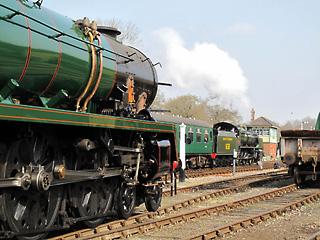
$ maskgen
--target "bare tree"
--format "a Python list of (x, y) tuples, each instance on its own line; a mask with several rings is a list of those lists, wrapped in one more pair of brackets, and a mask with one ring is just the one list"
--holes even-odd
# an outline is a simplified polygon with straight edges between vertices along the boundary
[(242, 118), (238, 113), (237, 111), (232, 109), (228, 109), (220, 105), (216, 105), (209, 109), (209, 116), (211, 117), (212, 121), (214, 124), (223, 121), (232, 123), (238, 125), (242, 122)]
[(121, 35), (119, 35), (117, 39), (122, 42), (136, 47), (141, 47), (142, 45), (142, 40), (140, 37), (141, 30), (132, 22), (131, 21), (125, 22), (121, 20), (115, 18), (111, 18), (113, 19), (105, 20), (97, 19), (96, 21), (98, 25), (100, 25), (117, 28), (121, 33)]
[[(170, 114), (176, 115), (188, 118), (193, 118), (206, 121), (211, 124), (223, 121), (227, 121), (235, 124), (239, 124), (242, 120), (237, 111), (232, 109), (228, 109), (218, 104), (213, 105), (209, 103), (209, 99), (203, 99), (197, 96), (189, 94), (180, 96), (175, 98), (170, 98), (169, 100), (165, 100), (163, 93), (160, 93), (160, 97), (156, 99), (152, 106), (153, 109), (170, 110), (171, 112)], [(160, 102), (157, 100), (160, 99)]]
[(206, 117), (205, 107), (202, 102), (200, 98), (198, 96), (187, 94), (189, 95), (183, 95), (175, 98), (171, 98), (166, 102), (165, 107), (168, 109), (170, 109), (172, 114), (181, 116), (187, 118), (195, 118), (199, 120), (206, 120), (207, 116)]
[(299, 119), (287, 121), (286, 123), (280, 126), (281, 130), (282, 130), (301, 129), (301, 125), (305, 130), (310, 130), (315, 128), (316, 120), (315, 118), (312, 118), (308, 116), (309, 117), (305, 117), (300, 120)]
[(162, 91), (158, 90), (157, 94), (151, 106), (151, 109), (154, 110), (168, 110), (166, 109), (165, 108), (166, 101), (164, 93)]

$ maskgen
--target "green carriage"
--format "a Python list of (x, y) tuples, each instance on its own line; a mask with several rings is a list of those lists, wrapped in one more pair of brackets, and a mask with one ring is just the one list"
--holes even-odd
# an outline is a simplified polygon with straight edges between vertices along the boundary
[(186, 168), (193, 168), (212, 167), (212, 163), (211, 158), (213, 142), (213, 133), (212, 126), (208, 123), (204, 121), (193, 119), (154, 113), (153, 115), (157, 121), (163, 122), (172, 123), (176, 126), (176, 132), (178, 151), (180, 148), (180, 134), (179, 127), (183, 122), (186, 126), (185, 134), (186, 138)]

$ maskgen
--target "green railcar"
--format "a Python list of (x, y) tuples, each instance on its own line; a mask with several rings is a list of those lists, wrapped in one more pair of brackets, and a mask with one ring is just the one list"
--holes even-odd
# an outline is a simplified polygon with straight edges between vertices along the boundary
[(186, 168), (193, 168), (212, 167), (212, 163), (211, 158), (213, 142), (213, 133), (212, 126), (208, 123), (204, 121), (168, 115), (155, 113), (153, 115), (157, 121), (172, 123), (176, 126), (176, 132), (178, 151), (180, 146), (180, 136), (179, 127), (183, 122), (186, 126), (185, 134), (187, 143), (186, 146)]

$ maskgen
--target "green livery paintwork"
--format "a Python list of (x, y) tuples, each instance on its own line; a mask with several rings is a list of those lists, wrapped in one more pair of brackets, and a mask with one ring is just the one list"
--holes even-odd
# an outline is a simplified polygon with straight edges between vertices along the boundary
[[(186, 130), (185, 135), (186, 133), (186, 138), (188, 138), (192, 141), (191, 142), (190, 144), (186, 144), (186, 153), (187, 155), (192, 154), (211, 154), (212, 152), (212, 146), (213, 142), (212, 135), (212, 129), (208, 127), (197, 126), (193, 125), (186, 125)], [(197, 141), (196, 130), (197, 128), (201, 130), (201, 134), (200, 141)], [(190, 139), (190, 138), (188, 134), (188, 129), (191, 128), (194, 130), (192, 139)], [(174, 124), (176, 127), (176, 136), (179, 136), (179, 125), (181, 124)], [(207, 130), (208, 132), (208, 136), (206, 142), (205, 140), (204, 131)], [(178, 150), (180, 150), (180, 136), (177, 140)]]
[(0, 103), (0, 120), (16, 121), (40, 123), (53, 124), (58, 124), (74, 126), (79, 126), (94, 127), (118, 129), (138, 131), (159, 132), (175, 134), (175, 126), (170, 124), (156, 122), (131, 119), (117, 117), (111, 116), (107, 116), (95, 114), (85, 113), (62, 110), (27, 106), (25, 105), (18, 105), (6, 104)]
[[(15, 94), (19, 95), (21, 88), (25, 91), (21, 94), (26, 94), (26, 90), (31, 95), (35, 95), (45, 97), (51, 97), (62, 89), (66, 90), (71, 98), (78, 96), (82, 93), (87, 84), (91, 69), (91, 52), (87, 39), (75, 23), (70, 19), (43, 7), (39, 8), (31, 2), (8, 0), (0, 2), (0, 31), (1, 35), (0, 44), (0, 50), (1, 54), (0, 63), (0, 89), (12, 78), (17, 80), (20, 86)], [(103, 99), (109, 94), (113, 87), (116, 74), (116, 60), (110, 45), (105, 38), (101, 38), (103, 48), (110, 51), (103, 51), (103, 69), (101, 81), (98, 89), (94, 97), (97, 99)], [(22, 13), (9, 18), (16, 12)], [(96, 77), (99, 72), (96, 69)], [(93, 44), (97, 44), (96, 40)]]
[(318, 115), (317, 121), (315, 126), (315, 130), (320, 130), (320, 112)]
[(223, 131), (219, 131), (219, 135), (217, 136), (217, 140), (216, 145), (217, 143), (217, 148), (216, 152), (217, 156), (222, 155), (228, 155), (233, 156), (234, 149), (238, 149), (239, 143), (238, 145), (238, 140), (233, 132)]

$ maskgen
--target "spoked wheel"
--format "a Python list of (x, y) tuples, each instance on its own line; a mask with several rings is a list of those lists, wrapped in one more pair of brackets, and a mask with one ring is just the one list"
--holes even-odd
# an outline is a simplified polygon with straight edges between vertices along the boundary
[(149, 193), (147, 195), (145, 199), (145, 205), (147, 210), (150, 211), (154, 212), (160, 207), (162, 199), (162, 187), (161, 189), (159, 185), (155, 185), (157, 186), (153, 186)]
[(206, 164), (207, 158), (202, 156), (199, 156), (197, 160), (197, 167), (199, 168), (203, 168)]
[(114, 194), (115, 183), (112, 181), (107, 182), (100, 180), (102, 181), (96, 182), (94, 181), (75, 184), (76, 203), (77, 207), (74, 209), (76, 217), (93, 217), (93, 219), (83, 221), (79, 222), (82, 226), (91, 228), (96, 227), (104, 221), (105, 217), (101, 217), (101, 215), (106, 214), (111, 207), (112, 201)]
[(197, 166), (197, 161), (196, 157), (191, 157), (188, 162), (189, 168), (192, 169), (196, 168)]
[[(60, 206), (62, 195), (62, 187), (51, 187), (45, 191), (41, 191), (33, 187), (26, 190), (19, 188), (7, 188), (3, 189), (0, 199), (4, 216), (6, 220), (3, 224), (5, 228), (9, 228), (13, 232), (21, 234), (18, 238), (31, 240), (44, 238), (47, 233), (40, 232), (53, 226), (56, 220)], [(6, 162), (3, 166), (2, 176), (6, 178), (15, 176), (30, 165), (39, 166), (43, 166), (45, 171), (49, 172), (53, 171), (55, 163), (59, 161), (59, 155), (58, 148), (54, 139), (51, 134), (47, 134), (39, 129), (39, 131), (34, 131), (32, 137), (14, 142), (10, 146), (7, 151), (6, 158)], [(37, 231), (38, 233), (26, 235), (28, 231)]]
[(116, 207), (118, 215), (121, 218), (127, 219), (128, 218), (133, 214), (135, 205), (136, 203), (136, 187), (134, 186), (129, 185), (124, 181), (122, 181), (119, 187), (116, 192)]
[(305, 175), (301, 175), (300, 172), (300, 170), (298, 166), (295, 166), (293, 172), (294, 178), (294, 182), (295, 180), (296, 185), (300, 187), (305, 181), (306, 176)]

